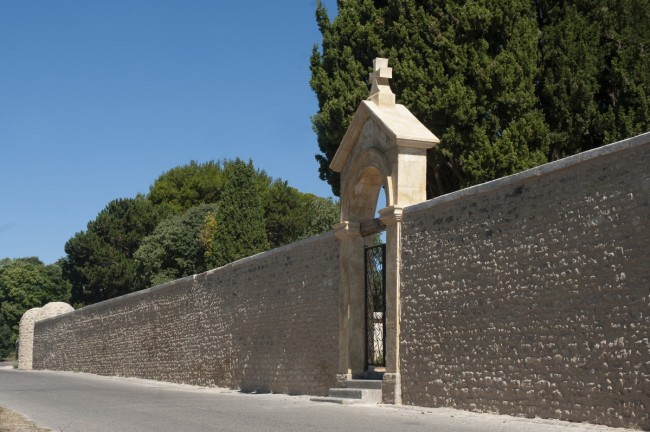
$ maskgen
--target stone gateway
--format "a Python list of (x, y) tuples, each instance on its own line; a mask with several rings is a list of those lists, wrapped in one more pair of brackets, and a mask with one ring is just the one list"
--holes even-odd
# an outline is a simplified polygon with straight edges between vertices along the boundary
[[(386, 228), (385, 277), (385, 372), (375, 388), (386, 403), (465, 409), (650, 429), (650, 132), (501, 179), (425, 201), (426, 152), (439, 142), (405, 107), (396, 103), (388, 81), (393, 75), (386, 59), (375, 59), (369, 99), (361, 103), (330, 166), (342, 174), (341, 219), (332, 232), (250, 257), (207, 272), (73, 311), (68, 305), (51, 304), (27, 311), (20, 322), (19, 368), (78, 371), (282, 393), (322, 395), (370, 372), (365, 358), (364, 253), (368, 235)], [(375, 219), (379, 194), (384, 193), (386, 205)]]

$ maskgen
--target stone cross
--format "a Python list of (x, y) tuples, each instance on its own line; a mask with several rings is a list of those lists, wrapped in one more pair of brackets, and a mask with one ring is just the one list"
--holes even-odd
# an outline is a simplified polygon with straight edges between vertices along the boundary
[(389, 81), (392, 77), (392, 68), (388, 67), (388, 59), (382, 58), (377, 58), (373, 60), (374, 73), (369, 74), (369, 79), (371, 86), (370, 95), (368, 99), (380, 107), (395, 107), (395, 96), (390, 87)]

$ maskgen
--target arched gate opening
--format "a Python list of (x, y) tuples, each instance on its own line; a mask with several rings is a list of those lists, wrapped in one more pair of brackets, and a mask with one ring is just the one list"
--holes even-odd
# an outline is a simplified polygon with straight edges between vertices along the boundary
[[(398, 105), (387, 81), (393, 76), (387, 60), (379, 58), (374, 61), (374, 71), (370, 76), (372, 85), (369, 99), (360, 104), (330, 166), (334, 170), (341, 173), (341, 221), (334, 228), (340, 243), (340, 270), (341, 274), (339, 324), (340, 331), (338, 380), (342, 382), (355, 378), (367, 376), (374, 353), (368, 351), (368, 343), (374, 344), (374, 323), (367, 316), (368, 312), (374, 315), (375, 298), (369, 301), (374, 305), (372, 311), (367, 307), (369, 300), (366, 294), (368, 236), (385, 229), (386, 244), (383, 250), (384, 294), (382, 308), (382, 331), (385, 335), (382, 352), (385, 369), (382, 386), (382, 398), (385, 403), (401, 403), (399, 369), (399, 263), (402, 208), (426, 200), (426, 151), (438, 143), (438, 139), (402, 105)], [(386, 206), (379, 211), (379, 218), (375, 218), (378, 199), (383, 188)]]

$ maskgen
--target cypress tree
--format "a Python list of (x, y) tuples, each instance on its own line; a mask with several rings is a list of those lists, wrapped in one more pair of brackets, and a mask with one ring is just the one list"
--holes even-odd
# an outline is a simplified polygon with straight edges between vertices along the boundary
[(208, 251), (206, 260), (209, 266), (218, 267), (239, 259), (261, 252), (268, 249), (268, 241), (265, 228), (264, 210), (255, 177), (255, 172), (252, 162), (246, 163), (237, 158), (227, 169), (227, 175), (220, 202), (217, 209), (217, 227), (210, 251)]
[(650, 127), (650, 56), (647, 51), (650, 44), (650, 0), (583, 0), (572, 2), (539, 2), (539, 22), (542, 35), (540, 47), (543, 54), (543, 74), (539, 94), (546, 118), (552, 130), (550, 158), (555, 159), (599, 146), (647, 131)]
[(321, 53), (316, 45), (313, 49), (311, 59), (311, 67), (312, 77), (309, 83), (316, 94), (320, 109), (312, 120), (321, 153), (316, 156), (318, 162), (320, 178), (330, 184), (335, 195), (339, 196), (340, 179), (339, 174), (329, 169), (329, 165), (360, 101), (368, 96), (368, 87), (365, 82), (370, 71), (368, 66), (381, 50), (382, 44), (380, 27), (382, 26), (383, 16), (372, 0), (359, 0), (353, 1), (339, 2), (339, 16), (331, 23), (326, 9), (318, 0), (316, 12), (317, 23), (323, 37), (323, 48)]
[(313, 120), (319, 144), (320, 177), (330, 183), (335, 194), (339, 194), (339, 179), (328, 167), (358, 103), (369, 94), (365, 84), (374, 56), (388, 57), (395, 73), (391, 84), (399, 102), (406, 106), (441, 139), (441, 144), (429, 153), (427, 186), (430, 197), (520, 171), (557, 158), (650, 130), (650, 0), (584, 0), (569, 2), (550, 2), (543, 0), (491, 0), (475, 1), (453, 0), (347, 0), (338, 2), (338, 16), (331, 22), (321, 2), (317, 4), (316, 17), (322, 36), (322, 46), (314, 48), (311, 60), (311, 85), (318, 98), (319, 109)]

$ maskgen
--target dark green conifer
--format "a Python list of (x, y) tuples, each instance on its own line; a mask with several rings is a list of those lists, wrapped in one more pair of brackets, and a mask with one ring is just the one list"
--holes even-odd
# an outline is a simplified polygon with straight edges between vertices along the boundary
[(207, 258), (207, 263), (213, 267), (218, 267), (239, 259), (264, 251), (268, 249), (268, 241), (265, 229), (264, 209), (255, 179), (255, 170), (251, 162), (246, 163), (237, 158), (228, 168), (227, 175), (217, 213), (217, 227), (215, 237)]
[(328, 168), (358, 103), (369, 94), (365, 84), (374, 56), (388, 57), (395, 73), (391, 85), (400, 103), (406, 106), (441, 139), (441, 144), (429, 153), (428, 193), (430, 197), (527, 169), (547, 161), (592, 148), (647, 131), (650, 125), (650, 0), (587, 0), (567, 2), (536, 0), (435, 1), (431, 0), (349, 0), (338, 2), (338, 16), (331, 22), (321, 2), (317, 4), (316, 17), (322, 36), (322, 47), (315, 47), (311, 59), (311, 85), (318, 98), (319, 112), (312, 118), (320, 149), (320, 177), (329, 182), (335, 194), (339, 194), (339, 178)]

